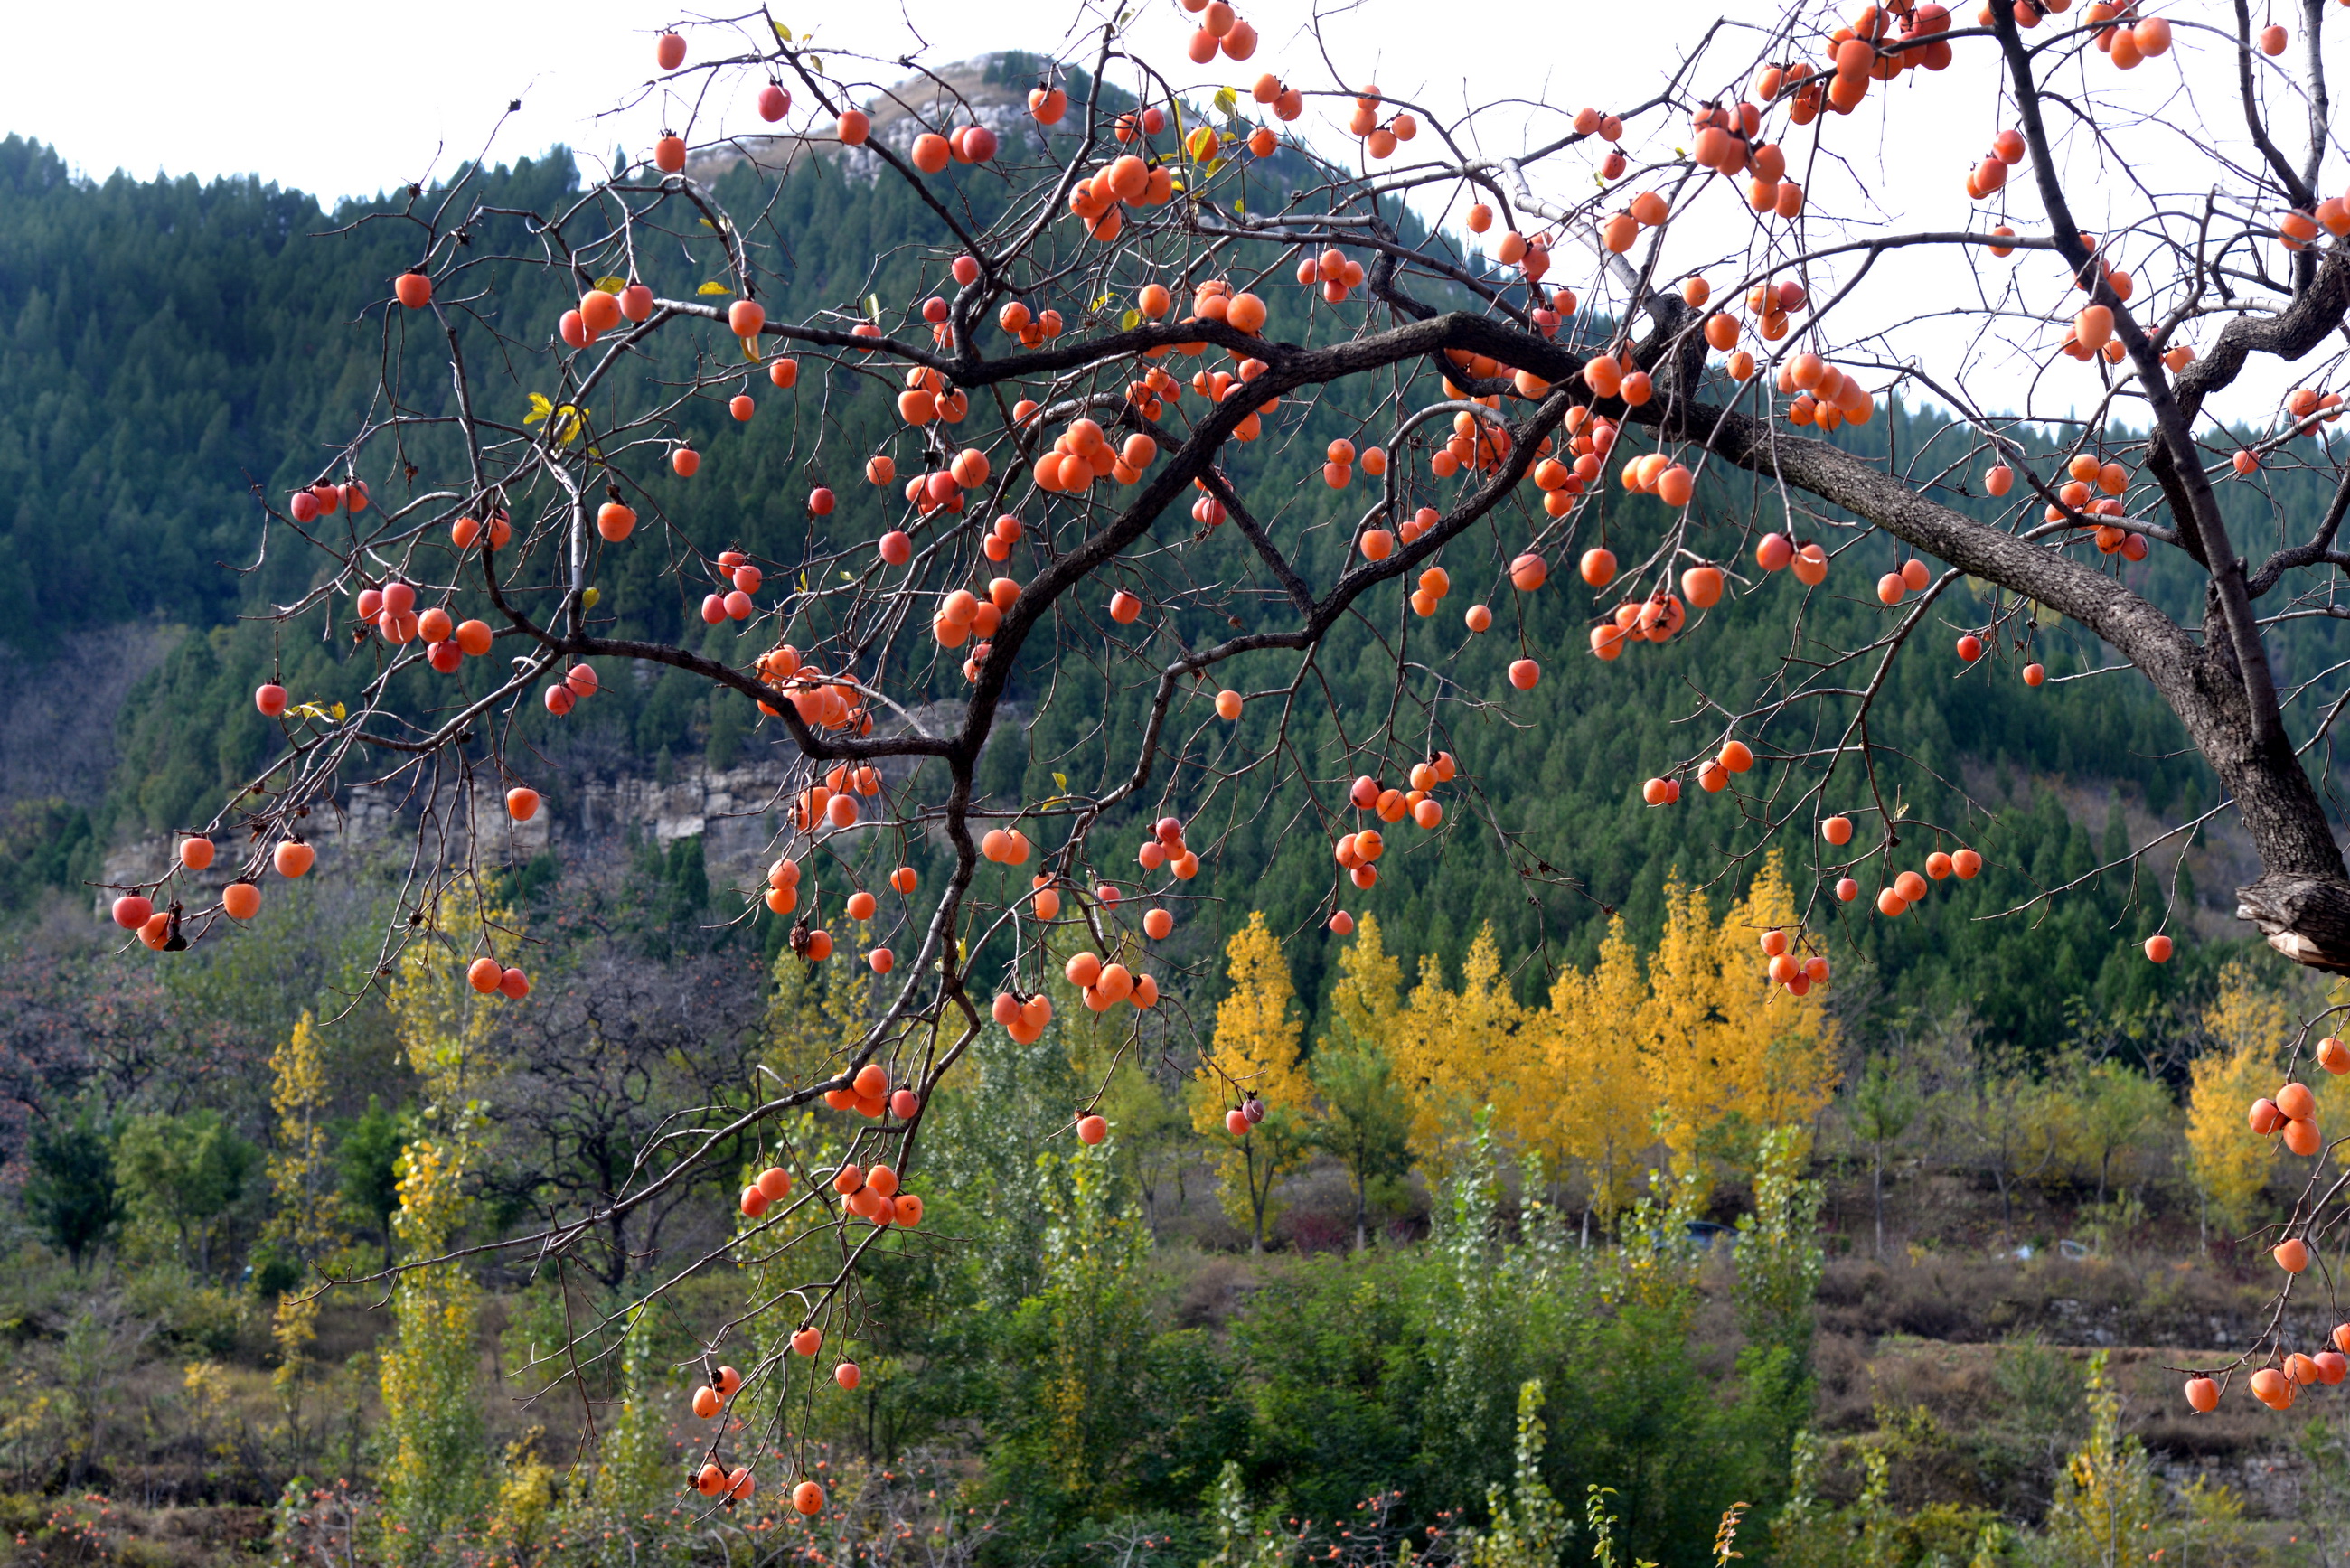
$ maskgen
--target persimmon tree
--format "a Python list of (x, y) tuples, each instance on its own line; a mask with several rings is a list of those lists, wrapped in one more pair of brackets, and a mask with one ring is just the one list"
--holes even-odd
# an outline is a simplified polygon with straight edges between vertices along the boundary
[[(1332, 844), (1331, 929), (1348, 931), (1395, 835), (1459, 833), (1477, 774), (1451, 726), (1512, 697), (1453, 681), (1429, 621), (1520, 642), (1508, 687), (1532, 689), (1545, 659), (1638, 658), (1642, 644), (1698, 638), (1728, 596), (1775, 596), (1788, 624), (1785, 659), (1695, 694), (1686, 754), (1659, 761), (1645, 799), (1671, 810), (1686, 780), (1740, 801), (1729, 866), (1795, 832), (1815, 850), (1752, 961), (1798, 998), (1830, 974), (1819, 935), (1865, 892), (1886, 919), (1982, 863), (1952, 829), (1903, 815), (1901, 737), (1877, 702), (1898, 657), (2037, 687), (2039, 618), (2077, 622), (2161, 696), (2216, 775), (2262, 862), (2239, 913), (2295, 962), (2350, 973), (2350, 880), (2309, 761), (2336, 712), (2280, 679), (2272, 653), (2295, 622), (2333, 617), (2350, 477), (2334, 452), (2322, 364), (2276, 408), (2276, 383), (2334, 337), (2350, 308), (2350, 207), (2323, 192), (2332, 145), (2319, 0), (2257, 26), (2246, 4), (2161, 16), (2146, 5), (1808, 7), (1689, 29), (1672, 57), (1621, 62), (1627, 101), (1561, 112), (1495, 151), (1495, 110), (1450, 114), (1329, 75), (1354, 46), (1341, 27), (1279, 61), (1222, 0), (1183, 0), (1197, 25), (1185, 62), (1150, 57), (1120, 22), (1039, 71), (1018, 123), (981, 117), (940, 77), (812, 52), (763, 16), (660, 37), (651, 85), (682, 128), (556, 211), (506, 213), (451, 186), (379, 217), (414, 233), (414, 269), (387, 281), (379, 396), (307, 490), (265, 499), (265, 552), (305, 551), (316, 576), (276, 616), (346, 648), (362, 682), (342, 705), (265, 685), (284, 747), (184, 851), (191, 872), (236, 845), (224, 893), (182, 898), (179, 875), (121, 890), (116, 919), (166, 949), (254, 914), (264, 874), (309, 870), (304, 823), (359, 782), (403, 792), (422, 826), (383, 971), (428, 952), (467, 971), (484, 1008), (529, 992), (519, 935), (491, 916), (480, 863), (541, 806), (525, 716), (561, 718), (632, 666), (685, 672), (740, 706), (789, 764), (764, 900), (809, 963), (863, 961), (882, 980), (866, 1028), (829, 1076), (764, 1084), (755, 1104), (670, 1131), (620, 1193), (504, 1245), (558, 1256), (693, 1179), (712, 1156), (819, 1099), (867, 1118), (818, 1169), (785, 1140), (743, 1197), (743, 1258), (806, 1249), (758, 1314), (799, 1325), (745, 1373), (711, 1371), (712, 1408), (786, 1385), (871, 1250), (912, 1221), (922, 1107), (990, 1018), (1021, 1040), (1048, 1027), (1047, 964), (1143, 1040), (1170, 1035), (1151, 951), (1213, 842), (1201, 814), (1301, 784), (1312, 805), (1291, 826)], [(794, 261), (758, 211), (730, 212), (702, 172), (736, 143), (695, 134), (697, 109), (741, 86), (779, 133), (760, 156), (900, 185), (922, 213), (915, 296), (856, 290), (790, 315), (770, 307)], [(702, 462), (691, 437), (722, 406), (739, 422), (794, 417), (806, 528), (795, 553), (759, 559), (671, 515)], [(1150, 694), (1111, 780), (1008, 801), (982, 787), (982, 753), (1006, 726), (1137, 685)], [(1318, 659), (1339, 628), (1360, 628), (1393, 670), (1393, 700), (1373, 727), (1309, 750), (1298, 720), (1329, 699)], [(739, 642), (636, 636), (601, 583), (650, 554), (687, 609)], [(1593, 608), (1588, 649), (1535, 647), (1518, 608), (1564, 560)], [(2252, 491), (2307, 468), (2333, 500), (2241, 528)], [(857, 397), (889, 399), (895, 432), (873, 450), (843, 451), (837, 410)], [(1884, 399), (1948, 410), (1920, 451), (1868, 431)], [(1573, 846), (1526, 845), (1492, 822), (1527, 877), (1572, 875)], [(2133, 568), (2154, 553), (2201, 590), (2170, 609)], [(703, 1490), (739, 1498), (757, 1482), (712, 1442)], [(536, 286), (577, 303), (525, 325), (497, 306)], [(1857, 640), (1826, 625), (1839, 597), (1881, 616)], [(943, 885), (920, 887), (908, 844), (946, 846)], [(1343, 491), (1345, 550), (1324, 550), (1323, 491)], [(1936, 170), (1953, 122), (1989, 151)], [(2314, 1186), (2284, 1246), (2325, 1222)]]

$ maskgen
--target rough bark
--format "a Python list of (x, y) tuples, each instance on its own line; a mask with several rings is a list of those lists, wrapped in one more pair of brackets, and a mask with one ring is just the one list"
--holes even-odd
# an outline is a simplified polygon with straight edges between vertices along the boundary
[(2272, 946), (2298, 963), (2334, 972), (2350, 972), (2350, 876), (2314, 785), (2282, 734), (2263, 741), (2224, 643), (2210, 647), (2120, 583), (2051, 549), (1984, 525), (1916, 492), (1850, 453), (1820, 441), (1793, 438), (1743, 416), (1693, 405), (1673, 416), (1673, 434), (1699, 441), (1740, 467), (1782, 479), (1963, 570), (2050, 606), (2088, 628), (2133, 663), (2163, 697), (2231, 797), (2263, 867), (2263, 876), (2239, 891), (2238, 917), (2255, 924)]

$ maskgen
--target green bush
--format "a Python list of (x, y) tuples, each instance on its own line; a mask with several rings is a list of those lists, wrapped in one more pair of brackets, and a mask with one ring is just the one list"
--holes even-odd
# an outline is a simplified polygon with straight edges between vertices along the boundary
[(131, 1272), (125, 1282), (125, 1303), (136, 1315), (152, 1321), (167, 1342), (186, 1349), (221, 1356), (234, 1351), (251, 1319), (251, 1298), (199, 1277), (175, 1262), (164, 1262)]

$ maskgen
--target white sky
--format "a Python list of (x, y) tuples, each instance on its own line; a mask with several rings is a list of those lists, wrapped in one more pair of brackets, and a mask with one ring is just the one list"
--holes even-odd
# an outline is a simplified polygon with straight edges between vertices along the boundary
[[(515, 0), (412, 0), (390, 11), (346, 0), (262, 0), (202, 21), (183, 5), (130, 0), (107, 9), (103, 41), (72, 6), (27, 7), (10, 20), (11, 48), (0, 52), (0, 129), (51, 142), (75, 169), (99, 178), (120, 167), (135, 175), (253, 173), (328, 198), (377, 192), (472, 154), (515, 97), (525, 108), (501, 135), (494, 155), (511, 159), (562, 141), (599, 154), (620, 143), (640, 151), (660, 126), (658, 102), (598, 121), (653, 73), (652, 36), (665, 26), (695, 15), (618, 0), (574, 0), (556, 9)], [(1429, 7), (1399, 0), (1364, 0), (1336, 30), (1366, 43), (1347, 69), (1377, 70), (1388, 91), (1426, 90), (1457, 105), (1468, 81), (1484, 99), (1551, 91), (1555, 102), (1601, 101), (1627, 76), (1638, 27), (1617, 18), (1617, 8), (1500, 0), (1480, 5), (1471, 37), (1427, 37)], [(918, 0), (909, 5), (775, 6), (776, 18), (825, 46), (896, 57), (927, 38), (932, 58), (951, 61), (1005, 47), (1054, 50), (1078, 12), (1074, 0), (1007, 0), (983, 5)], [(1263, 68), (1282, 68), (1308, 85), (1328, 86), (1326, 74), (1297, 37), (1311, 8), (1296, 0), (1244, 1), (1241, 7), (1267, 40), (1247, 67), (1217, 67), (1242, 84)], [(1170, 0), (1156, 0), (1137, 29), (1147, 55), (1189, 69), (1180, 51), (1191, 26)], [(1568, 9), (1583, 36), (1572, 47), (1542, 44), (1563, 36)], [(1493, 48), (1493, 39), (1515, 36), (1535, 47)]]
[[(565, 142), (598, 160), (617, 144), (640, 156), (661, 126), (687, 123), (688, 108), (648, 82), (656, 32), (693, 16), (621, 0), (577, 0), (556, 10), (517, 0), (411, 0), (392, 11), (343, 0), (262, 0), (212, 19), (149, 0), (109, 6), (103, 39), (72, 6), (23, 7), (0, 60), (0, 128), (51, 142), (82, 173), (252, 173), (333, 200), (433, 176), (483, 150), (505, 161)], [(1770, 28), (1794, 0), (1602, 6), (1586, 0), (1493, 0), (1453, 8), (1415, 0), (1323, 0), (1337, 79), (1310, 36), (1314, 0), (1240, 0), (1264, 42), (1248, 64), (1190, 67), (1181, 48), (1194, 23), (1170, 0), (1133, 0), (1143, 13), (1128, 40), (1188, 91), (1221, 81), (1243, 86), (1268, 68), (1305, 88), (1378, 83), (1441, 110), (1471, 101), (1505, 106), (1479, 119), (1487, 153), (1520, 148), (1526, 117), (1510, 100), (1621, 108), (1648, 94), (1716, 14)], [(1999, 125), (1994, 69), (1980, 42), (1949, 72), (1912, 72), (1833, 130), (1831, 156), (1808, 165), (1811, 131), (1786, 138), (1818, 212), (1830, 211), (1868, 228), (1981, 228), (1994, 216), (1959, 188)], [(2181, 48), (2124, 80), (2093, 53), (2058, 74), (2057, 87), (2147, 114), (2133, 127), (2112, 114), (2139, 171), (2170, 191), (2199, 193), (2215, 183), (2206, 146), (2243, 143), (2224, 39), (2191, 30), (2189, 17), (2225, 20), (2213, 5), (2177, 9)], [(876, 1), (775, 16), (831, 50), (952, 61), (1006, 47), (1054, 52), (1106, 0)], [(1919, 357), (1948, 370), (1972, 346), (1963, 375), (1991, 405), (2060, 413), (2096, 400), (2095, 376), (2071, 365), (2032, 380), (2055, 339), (2034, 324), (2023, 364), (2002, 344), (1974, 343), (1980, 315), (1907, 326), (1878, 362)], [(2009, 275), (1995, 265), (1947, 253), (1908, 252), (1881, 265), (1839, 322), (1846, 333), (1915, 317), (1921, 297), (1981, 307)], [(1672, 226), (1668, 271), (1711, 265), (1756, 237), (1732, 192), (1713, 181), (1700, 208)], [(2080, 220), (2104, 234), (2146, 208), (2091, 137), (2077, 136), (2064, 159)], [(2314, 373), (2314, 358), (2298, 370), (2259, 366), (2230, 398), (2229, 416), (2264, 419), (2282, 388)], [(733, 102), (702, 105), (692, 139), (764, 129), (750, 108), (757, 78), (738, 73)], [(2060, 269), (2027, 256), (2025, 306), (2059, 322), (2075, 306)], [(1698, 88), (1723, 88), (1761, 48), (1762, 33), (1734, 28)], [(1576, 149), (1540, 184), (1569, 198), (1590, 191), (1589, 151)], [(2148, 241), (2123, 264), (2157, 287), (2177, 281), (2177, 265)], [(1590, 258), (1559, 253), (1554, 280), (1583, 287)], [(693, 58), (732, 53), (712, 31), (686, 28)], [(2020, 230), (2037, 229), (2037, 200), (2011, 187)], [(1654, 151), (1688, 140), (1687, 125), (1656, 119)], [(2303, 127), (2281, 103), (2280, 137), (2297, 152)], [(1352, 144), (1326, 128), (1323, 150), (1344, 156)], [(2191, 96), (2178, 66), (2199, 47)], [(907, 74), (887, 65), (868, 69), (884, 82)], [(520, 97), (523, 111), (498, 128), (508, 100)], [(1827, 16), (1813, 5), (1800, 11), (1809, 27)], [(2328, 37), (2350, 39), (2350, 13)], [(2324, 183), (2339, 187), (2338, 157)]]

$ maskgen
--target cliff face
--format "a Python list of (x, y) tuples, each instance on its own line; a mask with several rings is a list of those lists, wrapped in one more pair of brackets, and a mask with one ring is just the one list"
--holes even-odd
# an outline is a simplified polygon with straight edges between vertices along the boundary
[[(485, 866), (516, 865), (545, 852), (574, 853), (595, 842), (639, 839), (663, 844), (699, 838), (712, 886), (733, 885), (748, 894), (759, 887), (766, 863), (798, 842), (785, 808), (791, 794), (807, 784), (806, 768), (792, 769), (787, 750), (780, 746), (739, 765), (717, 770), (698, 760), (651, 771), (552, 775), (542, 784), (542, 807), (528, 823), (513, 822), (504, 807), (504, 786), (485, 778), (429, 800), (420, 793), (360, 784), (338, 800), (334, 815), (312, 817), (304, 836), (318, 847), (320, 870), (330, 872), (344, 856), (404, 862), (421, 843), (426, 857), (452, 866), (473, 857)], [(149, 836), (114, 846), (105, 859), (102, 882), (116, 886), (154, 880), (176, 858), (176, 836)], [(241, 871), (247, 846), (224, 841), (213, 867), (183, 883), (182, 899), (208, 898)], [(961, 714), (953, 704), (935, 704), (910, 711), (910, 722), (931, 734), (951, 729)], [(880, 766), (887, 788), (896, 791), (913, 780), (915, 761), (895, 758)], [(996, 736), (1018, 736), (1028, 722), (1024, 707), (1007, 703)], [(95, 888), (93, 912), (104, 919), (112, 892)], [(850, 836), (870, 831), (862, 825), (846, 831)]]

